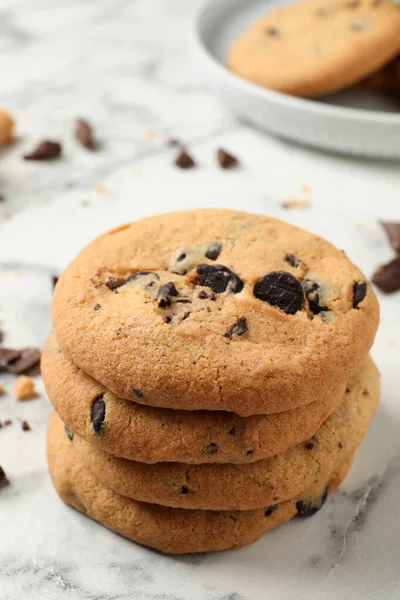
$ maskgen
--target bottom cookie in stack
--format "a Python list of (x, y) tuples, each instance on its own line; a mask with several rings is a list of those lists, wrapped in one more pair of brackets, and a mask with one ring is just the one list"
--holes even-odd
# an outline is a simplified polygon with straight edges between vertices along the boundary
[(195, 510), (165, 507), (160, 505), (141, 502), (120, 495), (105, 486), (84, 466), (64, 430), (64, 426), (54, 412), (49, 421), (47, 447), (49, 469), (53, 484), (58, 494), (63, 501), (115, 532), (131, 540), (166, 553), (177, 554), (224, 550), (241, 547), (256, 540), (268, 531), (298, 515), (309, 516), (316, 513), (326, 500), (327, 495), (339, 485), (346, 476), (352, 461), (351, 456), (323, 480), (313, 485), (297, 496), (278, 505), (273, 505), (260, 509), (244, 511), (223, 511)]

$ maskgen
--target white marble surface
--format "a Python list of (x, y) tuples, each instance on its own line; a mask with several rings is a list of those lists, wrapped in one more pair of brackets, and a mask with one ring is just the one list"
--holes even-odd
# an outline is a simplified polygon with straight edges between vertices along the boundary
[[(184, 0), (0, 0), (0, 102), (14, 111), (18, 124), (18, 143), (0, 153), (0, 190), (7, 198), (0, 208), (0, 318), (7, 345), (42, 344), (50, 327), (51, 275), (59, 273), (79, 248), (96, 234), (116, 224), (149, 214), (178, 208), (204, 206), (238, 207), (285, 218), (331, 239), (370, 275), (375, 265), (392, 255), (377, 218), (399, 218), (399, 164), (355, 160), (302, 149), (242, 126), (203, 89), (185, 49), (185, 35), (196, 2)], [(346, 482), (314, 519), (285, 525), (249, 547), (229, 553), (170, 558), (129, 543), (61, 504), (53, 491), (46, 470), (44, 447), (45, 428), (50, 409), (40, 378), (36, 379), (41, 398), (22, 405), (7, 395), (0, 397), (0, 419), (13, 418), (13, 426), (0, 430), (0, 463), (9, 475), (10, 485), (0, 489), (0, 600), (129, 600), (225, 600), (400, 599), (400, 411), (399, 394), (400, 294), (382, 299), (382, 323), (373, 352), (383, 375), (383, 400)], [(20, 159), (43, 136), (64, 141), (65, 157), (56, 163), (31, 164)], [(79, 115), (94, 123), (102, 149), (92, 155), (72, 142), (72, 122)], [(166, 148), (165, 139), (174, 135), (186, 141), (200, 166), (186, 173), (170, 166), (175, 151)], [(243, 165), (237, 172), (221, 172), (214, 164), (214, 151), (220, 145), (240, 156)], [(284, 211), (279, 204), (290, 195), (310, 198), (310, 209)], [(32, 432), (22, 432), (19, 417), (30, 421)], [(8, 392), (13, 379), (1, 376)], [(309, 195), (299, 191), (303, 183), (311, 187)], [(97, 184), (105, 186), (102, 194), (94, 189)], [(152, 129), (156, 135), (148, 140), (147, 129)]]

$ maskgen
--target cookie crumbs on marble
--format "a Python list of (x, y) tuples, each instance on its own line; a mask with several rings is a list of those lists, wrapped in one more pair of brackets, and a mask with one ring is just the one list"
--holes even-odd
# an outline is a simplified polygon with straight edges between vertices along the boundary
[(24, 160), (43, 161), (50, 161), (56, 159), (60, 157), (62, 153), (62, 147), (60, 143), (55, 141), (47, 140), (43, 140), (29, 153), (23, 156)]
[(14, 121), (8, 111), (4, 108), (0, 108), (0, 144), (6, 144), (12, 142), (13, 138)]
[(289, 197), (288, 200), (284, 201), (281, 205), (282, 208), (287, 209), (297, 209), (304, 210), (310, 208), (311, 204), (310, 204), (309, 200), (295, 197), (293, 196), (294, 197)]
[(20, 375), (17, 379), (14, 384), (13, 390), (13, 394), (16, 399), (22, 401), (26, 401), (31, 400), (37, 397), (35, 389), (34, 381), (29, 377), (25, 375)]

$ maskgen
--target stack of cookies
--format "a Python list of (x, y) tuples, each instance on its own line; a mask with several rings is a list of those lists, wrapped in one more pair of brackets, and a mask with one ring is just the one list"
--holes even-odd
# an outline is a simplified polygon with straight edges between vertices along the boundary
[(213, 551), (243, 546), (291, 517), (314, 515), (345, 476), (379, 401), (379, 374), (368, 354), (378, 326), (379, 308), (371, 285), (343, 253), (321, 238), (272, 218), (225, 210), (199, 210), (162, 215), (119, 227), (94, 240), (70, 264), (57, 283), (53, 304), (53, 329), (43, 350), (42, 369), (48, 394), (55, 410), (48, 427), (48, 460), (51, 477), (58, 494), (68, 504), (129, 539), (168, 553)]

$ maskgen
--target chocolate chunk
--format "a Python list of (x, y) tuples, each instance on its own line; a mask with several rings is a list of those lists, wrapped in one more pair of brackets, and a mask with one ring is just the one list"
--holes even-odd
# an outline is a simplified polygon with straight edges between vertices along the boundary
[(339, 441), (338, 444), (339, 449), (343, 449), (343, 445), (341, 441)]
[(41, 161), (52, 160), (59, 157), (61, 154), (62, 149), (61, 145), (57, 142), (52, 141), (48, 140), (44, 140), (38, 144), (36, 148), (30, 153), (25, 155), (24, 158), (26, 160), (34, 160)]
[(178, 297), (179, 293), (175, 286), (172, 282), (169, 282), (159, 288), (156, 298), (158, 306), (162, 308), (165, 307), (170, 306), (172, 297)]
[(239, 163), (238, 159), (233, 155), (221, 148), (220, 147), (217, 151), (217, 159), (219, 166), (223, 169), (230, 169), (236, 167)]
[(185, 252), (183, 252), (178, 256), (177, 261), (177, 262), (181, 262), (186, 259), (187, 255)]
[(59, 277), (53, 275), (52, 277), (52, 281), (53, 289), (54, 289), (58, 281)]
[(296, 258), (293, 254), (288, 253), (288, 254), (285, 255), (284, 260), (294, 267), (298, 267), (302, 262), (301, 260)]
[(217, 300), (216, 299), (216, 297), (214, 293), (212, 291), (209, 295), (206, 291), (202, 290), (203, 291), (200, 291), (198, 296), (200, 300), (201, 299), (209, 299), (213, 301)]
[(6, 419), (2, 424), (3, 427), (7, 427), (11, 425), (12, 424), (12, 420), (8, 419)]
[(327, 498), (328, 494), (328, 486), (326, 486), (322, 494), (319, 498), (312, 500), (300, 500), (296, 502), (296, 506), (298, 513), (299, 517), (306, 517), (311, 516), (318, 512), (325, 502)]
[(303, 281), (303, 286), (305, 293), (311, 312), (316, 315), (320, 314), (323, 311), (328, 311), (329, 309), (322, 303), (319, 292), (320, 288), (319, 284), (317, 282), (307, 279)]
[(190, 156), (186, 150), (182, 150), (178, 155), (175, 160), (175, 165), (180, 168), (183, 169), (189, 169), (195, 167), (195, 162), (191, 156)]
[(311, 439), (304, 443), (304, 448), (305, 448), (312, 451), (316, 449), (318, 444), (318, 441), (316, 437), (314, 435)]
[(226, 291), (229, 285), (229, 290), (236, 294), (243, 290), (244, 285), (240, 278), (228, 268), (223, 265), (217, 265), (199, 264), (196, 269), (199, 276), (199, 285), (211, 288), (216, 293), (222, 293)]
[(6, 481), (6, 474), (2, 467), (0, 465), (0, 483), (2, 483)]
[(76, 121), (74, 133), (75, 138), (81, 145), (90, 150), (95, 150), (95, 144), (93, 138), (93, 130), (91, 126), (90, 126), (88, 122), (82, 119), (79, 119)]
[(31, 428), (28, 422), (26, 421), (22, 421), (21, 426), (22, 430), (25, 431), (30, 431), (31, 429)]
[(247, 327), (247, 321), (246, 317), (239, 317), (239, 318), (236, 323), (233, 324), (230, 328), (228, 332), (223, 335), (227, 338), (231, 338), (235, 335), (240, 336), (247, 332), (248, 328)]
[(246, 455), (249, 456), (253, 454), (254, 454), (254, 450), (253, 449), (249, 449), (246, 451)]
[(20, 351), (19, 357), (9, 362), (7, 369), (11, 373), (18, 375), (22, 374), (38, 364), (40, 360), (41, 354), (37, 348), (30, 347), (24, 349)]
[(167, 141), (167, 145), (170, 147), (178, 147), (182, 145), (179, 139), (175, 138), (169, 138)]
[(218, 257), (222, 249), (222, 245), (220, 242), (214, 241), (208, 247), (205, 254), (206, 258), (210, 259), (211, 260), (216, 260)]
[(74, 435), (72, 431), (66, 426), (64, 426), (64, 429), (66, 437), (71, 441), (73, 440)]
[(184, 484), (181, 488), (180, 493), (184, 495), (187, 495), (189, 492), (189, 488), (185, 485)]
[(381, 290), (386, 293), (393, 293), (400, 290), (400, 257), (396, 257), (396, 258), (386, 264), (379, 267), (375, 272), (372, 278), (372, 282)]
[(101, 305), (98, 303), (96, 303), (93, 308), (94, 308), (95, 311), (97, 311), (101, 309)]
[(21, 351), (13, 349), (4, 348), (0, 348), (0, 369), (6, 369), (11, 361), (18, 359), (21, 355)]
[(96, 434), (101, 434), (103, 429), (104, 419), (105, 421), (106, 408), (103, 396), (98, 396), (94, 401), (92, 405), (91, 414), (91, 420), (93, 429)]
[(118, 287), (124, 284), (119, 283), (117, 279), (113, 277), (109, 276), (110, 277), (107, 277), (104, 283), (111, 291), (113, 291)]
[(266, 33), (268, 36), (275, 37), (279, 35), (280, 33), (279, 29), (275, 27), (271, 26), (266, 29)]
[(206, 448), (204, 452), (205, 452), (206, 455), (213, 456), (217, 454), (219, 449), (217, 444), (215, 443), (210, 443)]
[(356, 282), (353, 287), (353, 308), (357, 308), (359, 304), (363, 301), (366, 295), (367, 291), (367, 283), (365, 282)]
[(256, 283), (253, 292), (255, 297), (278, 308), (287, 314), (293, 315), (302, 307), (304, 300), (304, 292), (301, 284), (298, 279), (289, 273), (284, 271), (274, 271), (262, 277)]
[(389, 239), (391, 245), (394, 251), (398, 254), (400, 254), (400, 222), (381, 222), (382, 227), (384, 228)]
[(237, 429), (236, 431), (236, 426), (231, 426), (233, 427), (229, 430), (228, 434), (232, 436), (236, 435)]
[(144, 396), (143, 392), (139, 389), (134, 389), (133, 391), (133, 395), (137, 398), (143, 398)]
[(278, 509), (279, 505), (277, 504), (273, 504), (266, 508), (264, 513), (265, 517), (268, 517), (274, 512)]

